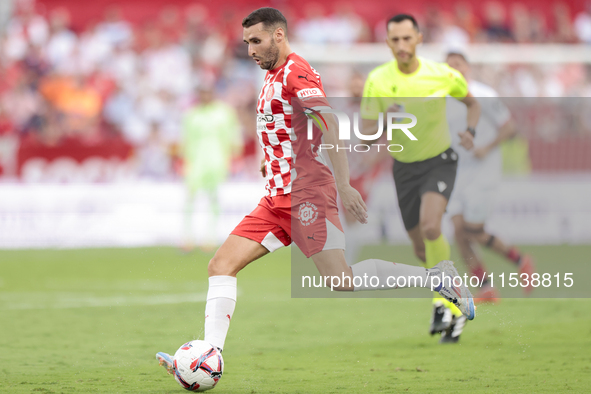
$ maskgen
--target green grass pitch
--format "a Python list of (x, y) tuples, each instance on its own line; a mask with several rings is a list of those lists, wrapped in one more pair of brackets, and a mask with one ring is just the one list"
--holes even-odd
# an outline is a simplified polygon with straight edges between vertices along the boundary
[[(283, 249), (258, 261), (240, 273), (238, 302), (224, 351), (225, 373), (214, 393), (492, 393), (582, 393), (591, 391), (591, 299), (503, 299), (500, 305), (479, 307), (476, 319), (468, 324), (459, 345), (439, 345), (427, 332), (431, 309), (430, 299), (290, 299), (290, 250)], [(0, 251), (0, 393), (180, 393), (185, 392), (154, 360), (157, 351), (173, 352), (185, 341), (203, 337), (204, 298), (207, 290), (206, 266), (210, 256), (198, 252), (184, 256), (173, 248), (149, 248), (141, 249), (108, 249)], [(591, 246), (527, 247), (537, 257), (539, 266), (557, 263), (555, 257), (590, 256)], [(394, 247), (395, 260), (416, 262), (407, 246)], [(589, 280), (591, 265), (575, 275), (575, 281)]]

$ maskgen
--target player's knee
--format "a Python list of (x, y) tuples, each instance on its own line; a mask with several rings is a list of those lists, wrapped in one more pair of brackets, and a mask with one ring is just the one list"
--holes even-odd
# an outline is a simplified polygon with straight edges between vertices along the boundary
[(469, 240), (470, 239), (469, 234), (464, 231), (464, 229), (458, 226), (456, 226), (454, 230), (454, 236), (456, 241), (459, 242), (464, 242)]
[(483, 245), (486, 244), (490, 237), (484, 230), (483, 228), (479, 227), (464, 227), (463, 232), (467, 235), (465, 235), (470, 241), (474, 241), (479, 243)]
[(483, 231), (483, 232), (478, 235), (477, 237), (477, 241), (483, 246), (491, 248), (495, 240), (495, 236), (491, 234), (487, 233)]
[(462, 229), (456, 226), (454, 229), (454, 236), (457, 241), (459, 241), (463, 240), (464, 236), (464, 233)]
[(217, 254), (209, 261), (208, 268), (208, 274), (211, 278), (211, 276), (218, 276), (222, 275), (227, 276), (235, 276), (237, 272), (232, 268), (232, 265), (229, 260), (219, 256)]
[(421, 222), (421, 229), (423, 238), (429, 239), (430, 240), (434, 240), (438, 238), (441, 234), (441, 229), (440, 224), (435, 221), (429, 220), (425, 220), (427, 221)]

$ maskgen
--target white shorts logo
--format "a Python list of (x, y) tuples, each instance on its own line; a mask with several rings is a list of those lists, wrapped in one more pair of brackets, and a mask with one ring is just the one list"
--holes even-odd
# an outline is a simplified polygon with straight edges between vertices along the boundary
[(308, 226), (316, 221), (318, 216), (317, 207), (313, 204), (309, 202), (304, 202), (306, 203), (301, 204), (299, 208), (299, 220), (303, 226)]
[(324, 97), (320, 89), (316, 88), (306, 88), (308, 89), (303, 89), (297, 92), (297, 96), (301, 98), (310, 97)]

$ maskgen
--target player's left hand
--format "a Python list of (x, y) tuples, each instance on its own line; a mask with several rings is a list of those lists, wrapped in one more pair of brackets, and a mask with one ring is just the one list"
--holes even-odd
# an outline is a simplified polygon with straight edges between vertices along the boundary
[(342, 187), (339, 187), (339, 194), (345, 208), (349, 212), (354, 216), (356, 220), (363, 224), (366, 224), (368, 215), (367, 212), (367, 207), (360, 194), (358, 191), (348, 184)]
[(472, 134), (468, 131), (464, 131), (464, 132), (457, 133), (460, 138), (460, 145), (464, 147), (465, 149), (470, 150), (473, 148), (474, 144), (474, 138)]
[(261, 160), (260, 171), (263, 177), (266, 177), (266, 163), (264, 158)]

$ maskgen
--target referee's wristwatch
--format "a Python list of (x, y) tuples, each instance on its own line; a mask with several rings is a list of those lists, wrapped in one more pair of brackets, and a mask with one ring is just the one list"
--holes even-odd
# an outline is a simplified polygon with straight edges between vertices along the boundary
[(476, 130), (474, 130), (476, 129), (472, 127), (468, 127), (467, 130), (470, 134), (472, 134), (473, 137), (475, 137)]

